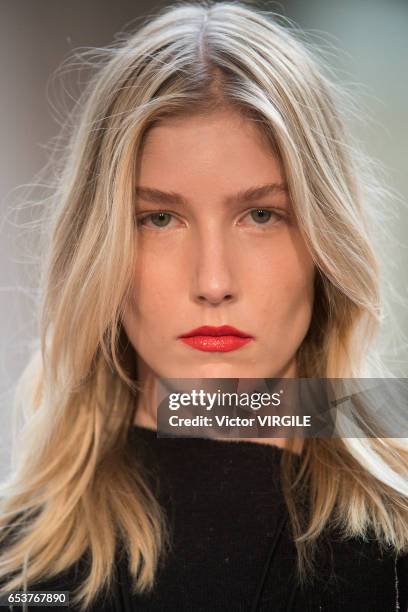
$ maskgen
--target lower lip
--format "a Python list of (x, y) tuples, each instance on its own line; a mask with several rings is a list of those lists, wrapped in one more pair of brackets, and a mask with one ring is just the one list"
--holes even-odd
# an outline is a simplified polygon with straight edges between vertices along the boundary
[(227, 352), (237, 350), (248, 343), (253, 339), (250, 337), (241, 337), (232, 335), (218, 336), (201, 336), (194, 336), (181, 338), (182, 341), (195, 349), (207, 352)]

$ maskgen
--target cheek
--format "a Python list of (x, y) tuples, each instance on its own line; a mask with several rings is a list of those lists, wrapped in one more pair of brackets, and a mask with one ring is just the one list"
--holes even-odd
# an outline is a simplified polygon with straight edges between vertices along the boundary
[(182, 265), (177, 265), (173, 257), (163, 257), (163, 250), (156, 254), (150, 250), (149, 254), (143, 251), (138, 255), (134, 271), (132, 294), (132, 307), (135, 318), (144, 322), (152, 320), (152, 324), (158, 327), (167, 319), (169, 304), (176, 304), (178, 296), (182, 295), (182, 278), (179, 271), (184, 269)]
[(254, 272), (253, 281), (253, 294), (264, 306), (264, 314), (269, 318), (271, 325), (276, 326), (285, 323), (295, 325), (297, 321), (308, 323), (313, 306), (314, 286), (314, 266), (312, 258), (304, 245), (297, 239), (288, 237), (260, 255), (258, 265), (253, 267)]

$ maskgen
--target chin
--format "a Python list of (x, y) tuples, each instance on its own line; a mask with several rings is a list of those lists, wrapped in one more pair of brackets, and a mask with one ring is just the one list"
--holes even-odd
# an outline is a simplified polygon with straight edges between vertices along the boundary
[(234, 364), (208, 363), (199, 365), (178, 368), (170, 374), (163, 377), (168, 378), (178, 378), (183, 379), (192, 378), (196, 379), (205, 378), (259, 378), (264, 376), (255, 369), (245, 364), (240, 365)]

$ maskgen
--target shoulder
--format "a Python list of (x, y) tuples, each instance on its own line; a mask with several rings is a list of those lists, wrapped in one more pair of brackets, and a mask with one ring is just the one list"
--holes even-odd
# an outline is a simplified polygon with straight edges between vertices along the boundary
[(396, 582), (398, 591), (400, 610), (404, 612), (408, 611), (408, 551), (407, 553), (399, 556), (396, 561)]
[(381, 612), (399, 610), (403, 612), (408, 612), (408, 555), (397, 555), (395, 551), (382, 549), (374, 539), (351, 538), (346, 540), (339, 538), (332, 538), (326, 540), (322, 545), (316, 566), (317, 571), (311, 600), (319, 600), (317, 609), (323, 612), (338, 612), (346, 610)]
[[(87, 551), (78, 560), (62, 571), (52, 576), (46, 576), (28, 583), (27, 591), (33, 591), (41, 593), (48, 592), (66, 592), (69, 599), (69, 610), (75, 612), (83, 612), (83, 607), (73, 604), (73, 598), (78, 594), (79, 590), (89, 575), (91, 567), (90, 555)], [(121, 591), (121, 586), (114, 569), (113, 584), (112, 589), (101, 589), (91, 604), (86, 608), (86, 612), (122, 612)], [(21, 527), (19, 514), (10, 523), (6, 532), (0, 540), (0, 564), (7, 559), (7, 551), (19, 534)], [(9, 594), (10, 590), (4, 588), (7, 584), (16, 574), (16, 572), (0, 575), (0, 595)], [(50, 612), (50, 610), (60, 610), (62, 606), (38, 605), (27, 607), (38, 612)], [(115, 555), (114, 568), (117, 568), (120, 556), (121, 545), (119, 543)], [(22, 612), (22, 605), (8, 605), (10, 612)], [(21, 567), (17, 571), (21, 575)], [(15, 590), (21, 592), (22, 587)]]
[[(67, 594), (69, 602), (69, 610), (73, 612), (83, 612), (83, 608), (73, 604), (73, 599), (79, 589), (89, 573), (89, 559), (85, 556), (78, 561), (63, 571), (54, 576), (44, 578), (29, 584), (27, 590), (39, 593), (56, 592), (63, 592)], [(114, 589), (109, 593), (104, 592), (99, 594), (90, 607), (86, 608), (86, 612), (120, 612), (121, 608), (118, 596), (118, 590), (115, 582)], [(61, 606), (54, 606), (50, 605), (44, 606), (38, 604), (32, 609), (38, 612), (49, 612), (52, 610), (61, 610)], [(10, 580), (11, 574), (0, 578), (0, 592), (5, 595), (10, 590), (5, 591), (4, 586)], [(21, 605), (13, 604), (7, 607), (12, 612), (21, 612), (23, 609)], [(0, 547), (0, 554), (3, 553), (6, 547), (4, 540)], [(15, 591), (22, 591), (20, 588)], [(31, 609), (30, 605), (27, 609)]]

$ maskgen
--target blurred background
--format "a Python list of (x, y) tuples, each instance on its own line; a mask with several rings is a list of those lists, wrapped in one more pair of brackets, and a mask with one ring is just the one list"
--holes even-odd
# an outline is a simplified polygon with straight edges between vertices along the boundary
[[(36, 206), (17, 212), (23, 186), (31, 184), (49, 159), (49, 143), (59, 132), (59, 123), (53, 106), (61, 91), (49, 87), (53, 76), (63, 60), (79, 47), (100, 47), (111, 43), (117, 33), (131, 31), (140, 16), (144, 16), (169, 3), (127, 0), (0, 0), (0, 63), (1, 85), (0, 130), (0, 390), (0, 478), (8, 471), (12, 397), (15, 382), (26, 362), (30, 349), (30, 343), (37, 333), (35, 305), (36, 272), (29, 262), (29, 248), (23, 248), (21, 227), (36, 220)], [(395, 375), (407, 376), (408, 353), (402, 338), (408, 333), (406, 310), (408, 255), (408, 213), (401, 202), (408, 201), (408, 174), (406, 149), (408, 140), (408, 2), (400, 0), (293, 0), (278, 2), (251, 2), (256, 6), (280, 13), (308, 31), (330, 51), (326, 58), (336, 71), (339, 81), (351, 91), (362, 110), (361, 114), (350, 119), (352, 130), (366, 152), (381, 163), (388, 186), (395, 191), (395, 212), (387, 221), (388, 240), (383, 272), (401, 297), (388, 294), (392, 308), (385, 318), (381, 343), (393, 338), (385, 360)], [(68, 111), (72, 100), (66, 99), (64, 105)]]

